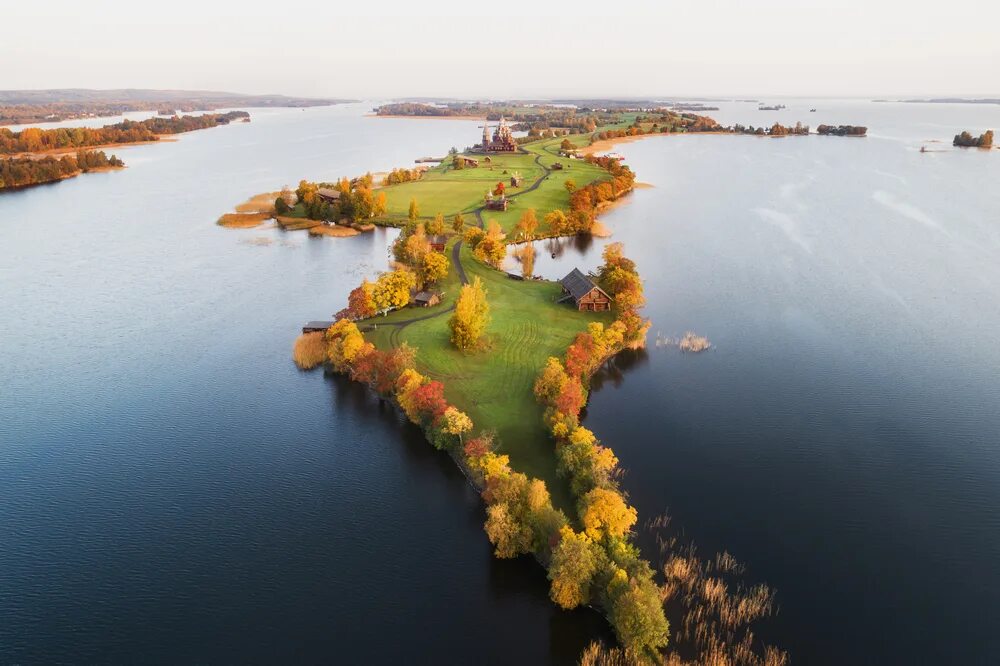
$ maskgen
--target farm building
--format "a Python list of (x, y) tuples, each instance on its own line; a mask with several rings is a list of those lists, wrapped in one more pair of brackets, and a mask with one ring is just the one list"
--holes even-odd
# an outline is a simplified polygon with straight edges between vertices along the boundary
[(427, 237), (432, 250), (439, 252), (443, 252), (447, 242), (447, 236), (438, 234), (440, 235), (431, 235)]
[(457, 156), (455, 159), (456, 161), (461, 160), (466, 168), (477, 168), (479, 165), (479, 161), (478, 159), (466, 156)]
[(511, 175), (510, 183), (511, 187), (520, 187), (523, 180), (522, 176), (518, 174)]
[(611, 308), (611, 297), (578, 269), (574, 268), (569, 274), (560, 281), (564, 294), (560, 302), (572, 299), (578, 310), (583, 311), (605, 311)]
[(316, 193), (321, 200), (328, 203), (334, 203), (338, 202), (341, 196), (341, 191), (329, 188), (319, 188)]
[(487, 210), (506, 211), (508, 207), (508, 199), (504, 196), (490, 196), (485, 199), (485, 207)]
[(552, 164), (551, 169), (554, 170), (560, 170), (564, 169), (564, 165), (560, 162), (556, 162)]
[(439, 304), (442, 296), (437, 292), (429, 291), (420, 291), (415, 294), (413, 298), (413, 304), (417, 307), (430, 307)]

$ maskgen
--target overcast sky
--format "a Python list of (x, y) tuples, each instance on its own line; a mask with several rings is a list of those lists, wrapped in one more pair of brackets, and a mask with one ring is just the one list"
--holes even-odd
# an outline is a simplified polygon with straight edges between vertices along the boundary
[(199, 89), (374, 99), (417, 95), (467, 97), (830, 95), (835, 96), (1000, 95), (1000, 2), (993, 0), (842, 0), (838, 2), (729, 0), (598, 2), (592, 0), (478, 3), (450, 0), (305, 3), (214, 0), (128, 3), (103, 0), (48, 0), (14, 3), (4, 9), (0, 45), (0, 89), (70, 87)]

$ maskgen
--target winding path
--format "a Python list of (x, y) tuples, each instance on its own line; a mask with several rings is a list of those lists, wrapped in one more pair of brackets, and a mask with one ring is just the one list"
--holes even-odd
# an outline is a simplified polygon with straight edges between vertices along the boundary
[[(385, 323), (381, 326), (394, 328), (389, 336), (392, 347), (398, 347), (400, 343), (399, 335), (401, 330), (410, 324), (435, 318), (454, 311), (455, 307), (454, 301), (450, 306), (430, 314)], [(451, 259), (453, 265), (462, 285), (468, 284), (469, 280), (460, 259), (460, 254), (463, 240), (459, 239), (452, 248)], [(545, 172), (534, 182), (529, 187), (507, 197), (511, 199), (535, 190), (548, 178), (552, 170), (540, 162), (542, 155), (536, 154), (534, 162)], [(482, 213), (486, 206), (480, 206), (473, 211), (479, 228), (484, 228)], [(362, 330), (368, 331), (376, 329), (379, 322), (374, 322), (370, 325), (358, 327)]]

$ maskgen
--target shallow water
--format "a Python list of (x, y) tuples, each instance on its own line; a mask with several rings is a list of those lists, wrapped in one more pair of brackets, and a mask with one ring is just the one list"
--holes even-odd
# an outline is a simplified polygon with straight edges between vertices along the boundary
[[(476, 121), (418, 121), (364, 118), (364, 104), (322, 109), (253, 111), (253, 122), (188, 134), (175, 143), (115, 149), (131, 168), (0, 196), (0, 535), (0, 662), (184, 662), (393, 661), (571, 663), (589, 639), (608, 635), (596, 613), (558, 613), (548, 601), (544, 572), (531, 561), (497, 562), (483, 534), (481, 504), (448, 458), (431, 451), (418, 434), (355, 385), (295, 369), (288, 354), (299, 325), (339, 310), (351, 286), (384, 266), (391, 231), (335, 240), (273, 230), (222, 230), (212, 221), (246, 196), (286, 184), (387, 169), (477, 139)], [(790, 649), (795, 663), (989, 663), (997, 650), (1000, 600), (1000, 401), (997, 286), (1000, 282), (1000, 151), (917, 152), (926, 140), (1000, 125), (996, 108), (801, 100), (780, 113), (734, 103), (713, 114), (723, 122), (852, 123), (870, 126), (870, 138), (657, 137), (618, 148), (649, 188), (605, 216), (612, 239), (576, 240), (537, 252), (535, 272), (556, 277), (575, 265), (593, 269), (606, 242), (622, 240), (646, 281), (653, 340), (693, 330), (710, 337), (715, 350), (693, 356), (655, 345), (595, 391), (586, 420), (629, 470), (624, 483), (644, 519), (668, 507), (677, 524), (707, 552), (726, 547), (778, 591), (781, 614), (764, 628), (768, 638)]]

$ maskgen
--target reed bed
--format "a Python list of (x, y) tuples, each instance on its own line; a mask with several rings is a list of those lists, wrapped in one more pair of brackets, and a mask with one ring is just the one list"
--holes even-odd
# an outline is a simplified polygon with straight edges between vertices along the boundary
[(775, 594), (769, 587), (763, 584), (748, 586), (741, 579), (746, 567), (728, 552), (717, 553), (711, 559), (702, 559), (693, 543), (681, 544), (677, 537), (669, 534), (670, 518), (666, 513), (647, 522), (646, 526), (654, 535), (659, 548), (664, 579), (661, 596), (671, 615), (681, 619), (672, 621), (671, 647), (662, 662), (671, 666), (787, 666), (789, 654), (757, 639), (753, 631), (754, 623), (775, 613)]
[(311, 369), (323, 363), (326, 359), (326, 349), (325, 334), (322, 332), (303, 333), (296, 339), (293, 349), (293, 358), (296, 364), (300, 369), (307, 370)]
[(230, 228), (252, 228), (260, 225), (270, 218), (270, 214), (257, 212), (250, 213), (227, 213), (223, 215), (217, 220), (217, 225)]

